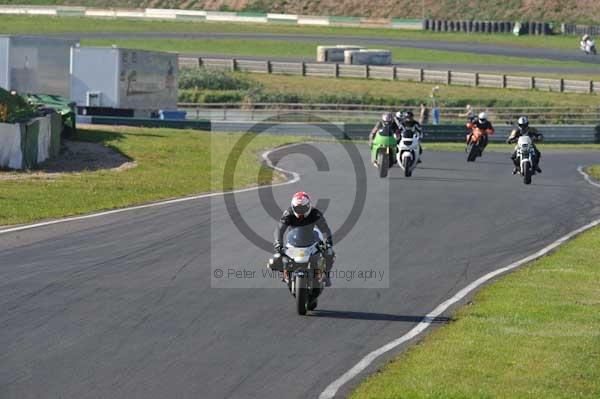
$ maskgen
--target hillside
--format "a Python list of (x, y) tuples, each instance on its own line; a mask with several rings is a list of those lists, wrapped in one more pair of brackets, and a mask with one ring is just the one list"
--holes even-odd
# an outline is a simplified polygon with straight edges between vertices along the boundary
[[(373, 0), (366, 2), (362, 0), (186, 0), (182, 1), (164, 0), (54, 0), (3, 0), (0, 4), (67, 5), (78, 5), (100, 7), (163, 8), (201, 9), (206, 10), (271, 12), (316, 15), (380, 17), (420, 18), (424, 13), (419, 0)], [(600, 1), (596, 0), (507, 0), (503, 2), (492, 0), (424, 0), (425, 16), (433, 18), (495, 20), (528, 20), (587, 23), (600, 23)]]

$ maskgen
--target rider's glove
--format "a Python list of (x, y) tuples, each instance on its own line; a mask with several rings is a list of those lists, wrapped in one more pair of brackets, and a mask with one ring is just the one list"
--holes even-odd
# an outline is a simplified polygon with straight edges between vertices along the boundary
[(333, 247), (333, 242), (331, 237), (328, 237), (326, 240), (326, 246), (329, 248)]
[(283, 254), (283, 247), (281, 243), (277, 242), (274, 245), (274, 249), (275, 253)]

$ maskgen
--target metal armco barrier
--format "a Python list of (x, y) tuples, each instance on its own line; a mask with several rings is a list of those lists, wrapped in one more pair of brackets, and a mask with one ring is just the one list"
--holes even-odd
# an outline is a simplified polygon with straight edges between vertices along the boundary
[[(271, 126), (265, 133), (281, 135), (294, 135), (318, 137), (331, 137), (330, 133), (320, 128), (321, 123), (293, 122), (228, 121), (218, 120), (167, 120), (135, 118), (99, 117), (90, 117), (85, 121), (92, 124), (132, 126), (141, 127), (155, 127), (209, 131), (214, 132), (244, 132), (249, 131), (255, 126), (262, 123)], [(591, 143), (600, 143), (600, 125), (535, 125), (538, 130), (545, 135), (545, 142), (552, 143), (574, 143), (578, 144)], [(465, 127), (461, 125), (427, 125), (423, 127), (425, 141), (436, 142), (463, 142), (465, 138)], [(337, 138), (365, 140), (373, 127), (372, 123), (354, 123), (332, 122), (340, 130)], [(509, 136), (512, 126), (502, 125), (495, 127), (496, 133), (489, 138), (491, 142), (503, 142)]]
[(211, 130), (211, 120), (166, 120), (147, 118), (108, 117), (93, 116), (91, 117), (86, 117), (84, 123), (103, 125), (131, 126), (140, 127), (164, 128), (183, 129), (189, 129), (209, 131)]
[(570, 35), (576, 35), (581, 36), (587, 34), (593, 36), (600, 36), (600, 25), (593, 26), (573, 24), (562, 24), (561, 30), (563, 34)]
[[(555, 125), (535, 125), (545, 137), (545, 142), (552, 143), (570, 143), (579, 144), (600, 143), (600, 136), (593, 125), (577, 125), (573, 126)], [(303, 122), (269, 122), (270, 127), (266, 133), (285, 135), (302, 135), (318, 137), (326, 137), (331, 135), (326, 131), (319, 129), (319, 123), (313, 124)], [(424, 142), (465, 142), (465, 127), (460, 125), (427, 125), (423, 127), (424, 135)], [(350, 139), (366, 140), (374, 124), (348, 123), (333, 123), (341, 130), (339, 138)], [(242, 132), (247, 131), (260, 122), (254, 121), (211, 121), (212, 132)], [(490, 137), (490, 142), (504, 142), (514, 127), (503, 125), (495, 127), (496, 133)]]
[[(361, 123), (378, 119), (383, 111), (395, 112), (400, 108), (407, 108), (400, 102), (394, 106), (367, 104), (329, 104), (307, 103), (228, 103), (178, 103), (179, 109), (186, 111), (189, 119), (233, 121), (258, 121), (268, 119), (276, 121), (295, 122), (315, 122), (323, 119), (349, 123)], [(493, 123), (497, 125), (514, 123), (522, 115), (528, 115), (532, 125), (594, 125), (600, 121), (600, 106), (587, 106), (575, 107), (484, 107), (476, 110), (486, 109)], [(440, 107), (440, 119), (446, 124), (464, 124), (466, 117), (459, 115), (464, 112), (464, 107), (445, 107)], [(414, 112), (418, 112), (417, 108), (409, 106)], [(296, 115), (292, 120), (290, 114)]]
[(600, 81), (587, 81), (516, 76), (487, 74), (475, 72), (457, 72), (451, 71), (403, 68), (389, 66), (357, 65), (353, 66), (341, 64), (323, 63), (261, 61), (225, 58), (201, 58), (179, 57), (179, 64), (181, 68), (202, 66), (206, 68), (257, 73), (270, 73), (309, 76), (362, 78), (397, 80), (402, 80), (453, 85), (462, 85), (478, 87), (515, 89), (528, 90), (532, 89), (570, 93), (600, 93)]

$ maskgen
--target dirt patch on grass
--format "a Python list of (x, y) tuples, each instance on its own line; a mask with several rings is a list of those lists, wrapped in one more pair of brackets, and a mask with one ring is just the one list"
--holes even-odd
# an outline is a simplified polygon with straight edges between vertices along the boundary
[(66, 174), (73, 174), (103, 170), (118, 172), (136, 167), (137, 163), (128, 157), (117, 151), (97, 143), (64, 140), (63, 143), (60, 156), (56, 158), (43, 163), (33, 170), (21, 171), (0, 172), (0, 180), (39, 179), (47, 179), (52, 180)]

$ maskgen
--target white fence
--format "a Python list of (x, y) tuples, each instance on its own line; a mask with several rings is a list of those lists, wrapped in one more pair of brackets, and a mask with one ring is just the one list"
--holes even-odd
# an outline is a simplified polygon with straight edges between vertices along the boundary
[(398, 29), (423, 30), (423, 23), (422, 19), (400, 19), (396, 18), (376, 19), (353, 17), (308, 16), (289, 14), (226, 12), (198, 10), (164, 9), (143, 8), (139, 9), (103, 9), (82, 7), (60, 6), (35, 6), (13, 5), (0, 5), (0, 14), (44, 15), (51, 16), (73, 16), (99, 18), (126, 18), (176, 20), (233, 22), (252, 23), (270, 23), (327, 26), (349, 26), (382, 27)]

